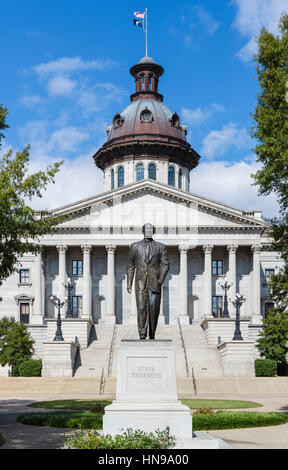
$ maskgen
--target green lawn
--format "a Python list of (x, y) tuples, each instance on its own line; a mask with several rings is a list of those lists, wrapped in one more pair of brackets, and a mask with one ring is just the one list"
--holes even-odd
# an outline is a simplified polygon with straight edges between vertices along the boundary
[[(279, 412), (268, 412), (234, 411), (221, 410), (207, 414), (193, 414), (193, 430), (206, 430), (229, 429), (268, 426), (277, 425), (287, 423), (288, 417), (285, 413)], [(87, 411), (76, 410), (72, 411), (63, 410), (57, 411), (28, 413), (18, 416), (17, 422), (28, 425), (55, 427), (74, 429), (89, 429), (102, 430), (102, 423), (103, 413), (98, 412), (94, 413)]]
[[(30, 404), (29, 406), (37, 408), (41, 408), (65, 410), (89, 410), (95, 407), (103, 408), (113, 402), (110, 400), (84, 400), (78, 399), (76, 400), (60, 400), (37, 402)], [(237, 400), (225, 400), (203, 399), (182, 399), (182, 403), (190, 407), (190, 409), (208, 408), (217, 409), (230, 409), (253, 408), (264, 406), (262, 404), (254, 402)]]

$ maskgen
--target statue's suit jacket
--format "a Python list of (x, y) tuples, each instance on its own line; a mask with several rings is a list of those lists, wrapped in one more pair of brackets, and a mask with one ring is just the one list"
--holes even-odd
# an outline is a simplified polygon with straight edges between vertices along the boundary
[(161, 293), (161, 286), (169, 269), (169, 263), (166, 246), (163, 244), (152, 240), (150, 243), (150, 255), (147, 261), (145, 259), (145, 248), (146, 244), (144, 240), (133, 243), (130, 247), (127, 268), (127, 287), (132, 289), (132, 285), (135, 271), (136, 271), (135, 280), (135, 290), (136, 294), (149, 288), (156, 293)]

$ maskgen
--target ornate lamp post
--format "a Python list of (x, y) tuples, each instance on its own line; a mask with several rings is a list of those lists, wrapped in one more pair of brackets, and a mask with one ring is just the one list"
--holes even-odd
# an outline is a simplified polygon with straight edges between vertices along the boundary
[(57, 327), (54, 339), (53, 341), (64, 341), (63, 334), (62, 336), (61, 322), (61, 318), (60, 311), (63, 306), (67, 300), (67, 296), (64, 301), (61, 302), (59, 298), (55, 296), (51, 296), (50, 299), (52, 303), (56, 306), (58, 310), (57, 321)]
[(71, 295), (71, 291), (73, 290), (74, 286), (71, 281), (71, 278), (68, 278), (66, 286), (63, 281), (62, 285), (63, 283), (64, 288), (68, 290), (67, 301), (67, 307), (66, 314), (66, 318), (73, 318), (72, 306)]
[(237, 292), (235, 299), (229, 299), (232, 303), (236, 310), (235, 330), (233, 340), (243, 340), (240, 328), (240, 309), (243, 303), (245, 302), (246, 298), (238, 293)]
[(227, 292), (229, 289), (233, 284), (233, 282), (228, 282), (227, 278), (226, 276), (222, 282), (220, 279), (219, 283), (220, 287), (224, 290), (224, 305), (223, 312), (222, 316), (225, 318), (230, 318), (228, 308)]

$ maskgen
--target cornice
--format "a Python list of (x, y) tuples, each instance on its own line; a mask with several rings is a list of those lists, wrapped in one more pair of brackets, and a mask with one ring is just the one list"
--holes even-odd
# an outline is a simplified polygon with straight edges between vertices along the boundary
[[(139, 182), (133, 183), (114, 190), (101, 193), (93, 197), (82, 200), (50, 211), (50, 214), (57, 215), (74, 215), (88, 213), (92, 207), (97, 207), (98, 203), (101, 210), (101, 204), (115, 202), (123, 198), (127, 198), (141, 192), (146, 192), (160, 194), (179, 202), (190, 204), (196, 204), (200, 210), (234, 221), (238, 224), (235, 228), (239, 228), (239, 226), (248, 227), (255, 227), (264, 230), (270, 227), (266, 222), (247, 215), (243, 215), (243, 212), (248, 212), (212, 200), (168, 185), (157, 181), (149, 180), (142, 180)], [(220, 225), (215, 228), (219, 229)], [(234, 228), (229, 226), (230, 229)]]

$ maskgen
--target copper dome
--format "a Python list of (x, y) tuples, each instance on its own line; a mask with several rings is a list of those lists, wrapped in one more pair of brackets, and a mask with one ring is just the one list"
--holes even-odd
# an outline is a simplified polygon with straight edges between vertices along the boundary
[(116, 113), (112, 121), (112, 125), (107, 127), (107, 141), (94, 156), (95, 164), (102, 169), (116, 160), (122, 159), (129, 155), (137, 157), (141, 154), (163, 156), (172, 160), (176, 161), (190, 170), (197, 165), (200, 157), (191, 147), (186, 138), (187, 126), (182, 125), (179, 117), (176, 112), (172, 112), (163, 102), (163, 96), (158, 93), (158, 80), (165, 70), (150, 57), (144, 57), (130, 69), (130, 73), (135, 77), (136, 92), (130, 96), (131, 102), (123, 111)]

